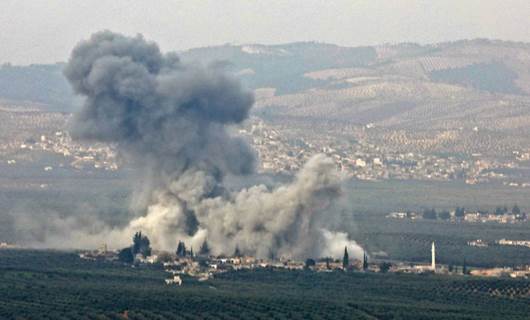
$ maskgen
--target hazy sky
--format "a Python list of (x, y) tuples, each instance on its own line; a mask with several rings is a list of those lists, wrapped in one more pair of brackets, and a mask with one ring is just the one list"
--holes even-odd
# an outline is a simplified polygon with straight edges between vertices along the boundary
[(269, 44), (308, 40), (354, 46), (408, 41), (426, 43), (477, 37), (530, 42), (530, 0), (307, 0), (188, 0), (184, 1), (170, 0), (0, 0), (0, 63), (11, 62), (16, 64), (47, 63), (66, 60), (72, 47), (82, 38), (88, 37), (90, 33), (103, 29), (108, 29), (132, 35), (140, 33), (160, 44), (163, 50), (180, 50), (193, 47), (231, 43), (264, 43)]

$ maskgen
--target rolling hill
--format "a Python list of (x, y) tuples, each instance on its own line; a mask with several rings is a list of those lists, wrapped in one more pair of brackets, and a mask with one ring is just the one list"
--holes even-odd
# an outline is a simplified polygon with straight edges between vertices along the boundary
[[(250, 44), (197, 48), (178, 53), (183, 61), (214, 65), (227, 71), (240, 78), (247, 87), (256, 91), (257, 101), (253, 114), (275, 125), (304, 128), (316, 121), (326, 125), (321, 129), (331, 133), (353, 127), (363, 128), (368, 125), (372, 130), (364, 133), (369, 141), (405, 151), (504, 154), (520, 149), (530, 149), (529, 131), (530, 125), (530, 44), (478, 39), (428, 45), (421, 45), (410, 43), (352, 48), (314, 42), (273, 45)], [(20, 67), (6, 64), (0, 68), (0, 100), (21, 103), (46, 111), (73, 112), (82, 102), (73, 95), (61, 72), (62, 64)]]

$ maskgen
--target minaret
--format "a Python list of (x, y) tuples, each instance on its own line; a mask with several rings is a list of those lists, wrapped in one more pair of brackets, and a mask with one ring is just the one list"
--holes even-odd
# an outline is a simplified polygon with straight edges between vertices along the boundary
[(435, 244), (433, 240), (432, 245), (432, 256), (431, 267), (434, 272), (436, 270), (436, 266), (435, 251)]

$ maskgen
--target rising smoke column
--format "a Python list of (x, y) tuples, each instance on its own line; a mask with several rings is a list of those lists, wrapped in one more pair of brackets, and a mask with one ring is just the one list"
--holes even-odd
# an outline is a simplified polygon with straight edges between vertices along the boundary
[(246, 120), (254, 101), (252, 93), (242, 88), (240, 83), (217, 68), (183, 64), (174, 53), (162, 54), (156, 44), (145, 40), (142, 36), (130, 37), (105, 31), (94, 34), (90, 39), (80, 42), (73, 51), (64, 73), (77, 93), (86, 97), (86, 102), (76, 117), (71, 132), (73, 138), (113, 143), (122, 157), (138, 168), (142, 175), (135, 197), (146, 200), (145, 215), (132, 220), (127, 228), (119, 231), (112, 230), (113, 238), (120, 232), (126, 240), (136, 230), (142, 230), (157, 248), (174, 250), (179, 239), (189, 242), (196, 248), (206, 238), (214, 253), (231, 253), (237, 245), (243, 252), (263, 257), (273, 254), (300, 257), (320, 254), (326, 251), (330, 237), (323, 235), (321, 224), (326, 207), (339, 193), (340, 186), (333, 162), (323, 156), (317, 156), (309, 161), (291, 184), (270, 191), (264, 186), (256, 186), (233, 193), (223, 188), (223, 178), (227, 175), (245, 175), (253, 172), (256, 160), (253, 152), (246, 142), (227, 133), (225, 127)]

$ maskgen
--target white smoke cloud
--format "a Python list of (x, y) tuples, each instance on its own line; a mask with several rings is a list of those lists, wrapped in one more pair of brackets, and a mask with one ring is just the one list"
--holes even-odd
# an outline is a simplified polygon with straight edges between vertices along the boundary
[[(324, 252), (335, 253), (329, 249), (337, 243), (348, 245), (344, 240), (345, 233), (333, 239), (331, 231), (321, 231), (325, 219), (334, 219), (328, 210), (332, 200), (339, 196), (340, 180), (333, 162), (323, 155), (317, 155), (310, 160), (298, 174), (293, 182), (270, 191), (263, 185), (254, 186), (226, 196), (210, 198), (203, 196), (209, 192), (210, 184), (201, 172), (196, 172), (171, 182), (171, 192), (166, 191), (157, 197), (157, 201), (149, 207), (145, 216), (133, 220), (130, 225), (131, 230), (142, 230), (147, 234), (151, 235), (153, 243), (161, 247), (175, 248), (177, 239), (184, 239), (197, 248), (205, 238), (212, 243), (211, 247), (216, 254), (233, 252), (236, 246), (242, 251), (262, 257), (270, 255), (298, 257), (309, 256), (318, 256)], [(199, 231), (192, 236), (187, 236), (183, 231), (175, 232), (185, 221), (184, 205), (195, 212), (198, 221)]]
[(344, 248), (347, 248), (350, 257), (359, 259), (363, 256), (364, 252), (363, 248), (358, 245), (355, 241), (349, 239), (347, 233), (343, 232), (333, 232), (322, 228), (322, 235), (326, 244), (326, 246), (321, 253), (322, 256), (340, 258), (344, 253)]

